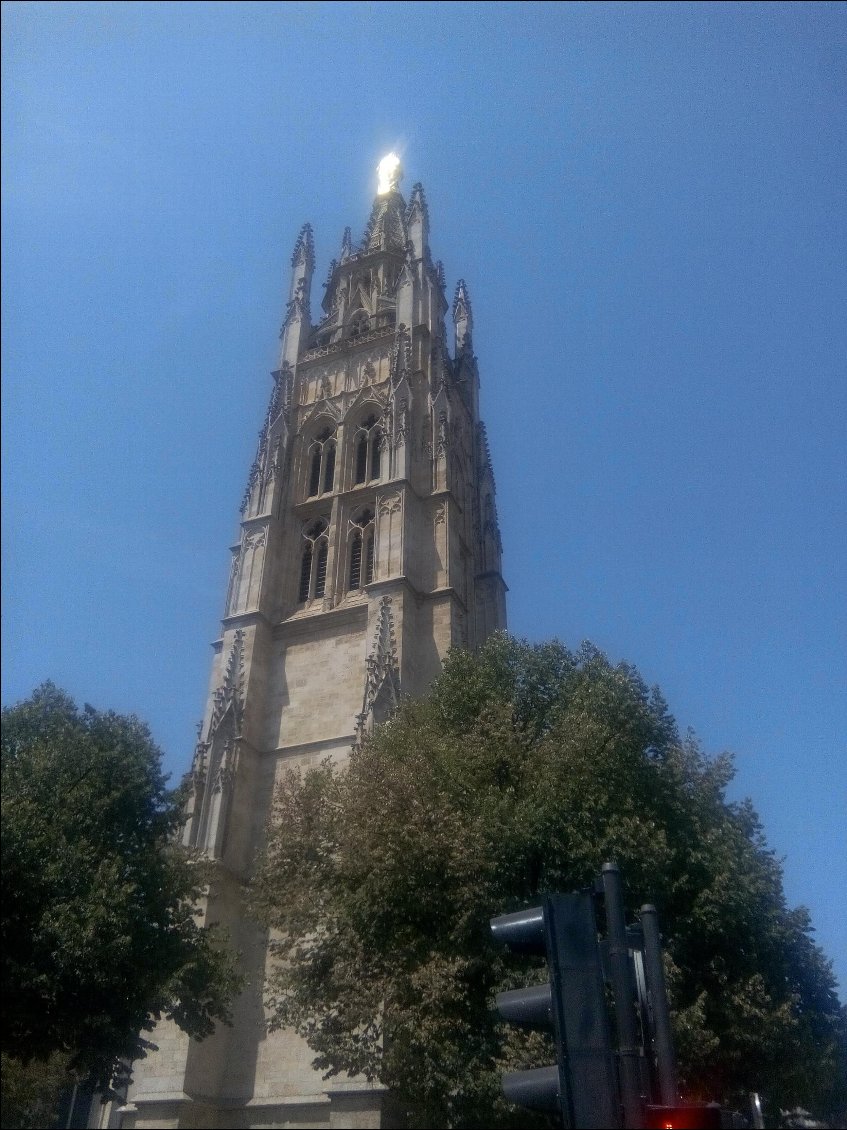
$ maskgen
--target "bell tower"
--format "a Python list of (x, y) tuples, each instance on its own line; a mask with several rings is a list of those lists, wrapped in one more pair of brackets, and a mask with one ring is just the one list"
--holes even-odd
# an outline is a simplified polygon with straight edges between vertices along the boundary
[(430, 256), (428, 206), (420, 183), (403, 199), (400, 162), (393, 154), (379, 163), (379, 188), (360, 244), (347, 228), (328, 273), (320, 316), (313, 320), (311, 294), (315, 260), (312, 229), (305, 224), (295, 244), (278, 368), (242, 503), (239, 536), (233, 547), (221, 635), (215, 644), (209, 696), (192, 765), (184, 841), (216, 861), (216, 876), (203, 909), (207, 919), (227, 926), (251, 980), (235, 1006), (234, 1025), (197, 1044), (163, 1021), (152, 1035), (158, 1049), (134, 1066), (134, 1082), (122, 1113), (123, 1126), (252, 1126), (367, 1127), (380, 1125), (381, 1091), (371, 1083), (351, 1078), (324, 1079), (311, 1068), (311, 1049), (291, 1032), (267, 1032), (261, 1003), (267, 939), (245, 915), (242, 894), (269, 815), (275, 782), (285, 770), (312, 765), (329, 756), (341, 761), (371, 728), (389, 716), (402, 695), (425, 694), (450, 647), (476, 647), (506, 620), (494, 481), (484, 426), (479, 417), (479, 372), (473, 349), (473, 317), (468, 287), (461, 280), (448, 307), (443, 267)]

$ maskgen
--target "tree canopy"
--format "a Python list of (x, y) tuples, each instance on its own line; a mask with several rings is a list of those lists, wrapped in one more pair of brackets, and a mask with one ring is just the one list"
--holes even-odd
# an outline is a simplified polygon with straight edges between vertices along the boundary
[(329, 1073), (361, 1073), (388, 1086), (413, 1126), (529, 1125), (499, 1098), (499, 1071), (550, 1062), (540, 1039), (509, 1032), (492, 1010), (495, 991), (538, 980), (538, 968), (506, 958), (489, 941), (489, 917), (531, 904), (544, 891), (569, 891), (589, 884), (607, 859), (619, 862), (632, 913), (645, 901), (657, 903), (663, 930), (682, 1087), (688, 1097), (732, 1102), (751, 1089), (786, 1108), (799, 1104), (817, 1111), (843, 1109), (845, 1093), (845, 1020), (830, 965), (814, 942), (807, 912), (786, 907), (779, 863), (768, 849), (751, 803), (729, 804), (724, 791), (734, 772), (728, 755), (708, 760), (691, 736), (682, 739), (658, 690), (649, 690), (632, 666), (614, 665), (588, 644), (575, 654), (556, 642), (534, 647), (499, 633), (476, 654), (453, 650), (427, 699), (407, 702), (338, 768), (330, 763), (285, 778), (279, 790), (266, 851), (254, 884), (255, 913), (271, 927), (276, 964), (267, 988), (274, 1024), (296, 1027), (316, 1053), (315, 1065)]
[(205, 875), (174, 840), (182, 809), (179, 793), (167, 789), (159, 752), (146, 726), (135, 717), (78, 707), (57, 687), (46, 682), (28, 700), (2, 712), (2, 743), (3, 1053), (20, 1061), (47, 1063), (58, 1055), (75, 1075), (105, 1088), (122, 1060), (130, 1061), (144, 1054), (143, 1031), (164, 1014), (197, 1039), (211, 1033), (217, 1020), (228, 1020), (228, 1003), (238, 983), (233, 960), (211, 931), (198, 924), (195, 909)]

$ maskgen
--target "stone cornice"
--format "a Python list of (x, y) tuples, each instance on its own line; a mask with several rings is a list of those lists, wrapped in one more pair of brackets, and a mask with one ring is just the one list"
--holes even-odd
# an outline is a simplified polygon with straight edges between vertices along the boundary
[(367, 602), (361, 601), (354, 604), (339, 605), (328, 609), (319, 608), (296, 613), (273, 626), (273, 639), (281, 639), (312, 634), (318, 628), (334, 629), (348, 623), (354, 623), (360, 619), (367, 622)]
[(330, 355), (346, 351), (351, 353), (359, 346), (375, 341), (393, 337), (396, 332), (396, 326), (391, 325), (354, 338), (348, 338), (328, 345), (306, 350), (298, 360), (298, 369), (312, 361)]

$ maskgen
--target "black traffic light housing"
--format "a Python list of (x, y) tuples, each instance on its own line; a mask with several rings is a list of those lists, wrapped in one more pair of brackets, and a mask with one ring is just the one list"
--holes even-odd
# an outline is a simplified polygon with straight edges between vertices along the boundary
[(504, 1097), (517, 1105), (560, 1113), (564, 1126), (603, 1130), (620, 1126), (614, 1065), (609, 1035), (593, 899), (589, 892), (547, 895), (541, 905), (490, 920), (492, 936), (516, 952), (547, 955), (550, 980), (545, 984), (498, 994), (496, 1007), (505, 1020), (523, 1027), (552, 1030), (558, 1063), (541, 1069), (504, 1074), (502, 1082)]

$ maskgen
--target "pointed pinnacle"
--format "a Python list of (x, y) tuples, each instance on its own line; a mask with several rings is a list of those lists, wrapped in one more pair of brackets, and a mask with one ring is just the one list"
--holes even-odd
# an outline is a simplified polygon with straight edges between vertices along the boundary
[(302, 227), (297, 239), (292, 256), (291, 265), (293, 269), (300, 263), (305, 263), (309, 271), (314, 269), (314, 244), (312, 226), (307, 222)]

